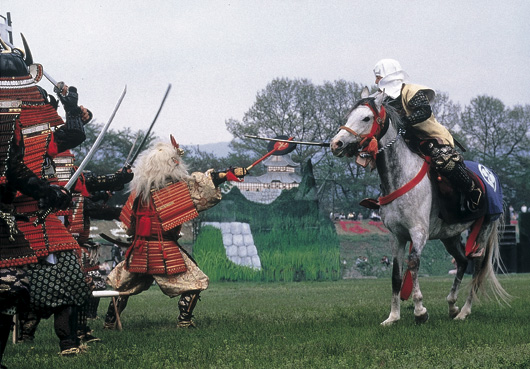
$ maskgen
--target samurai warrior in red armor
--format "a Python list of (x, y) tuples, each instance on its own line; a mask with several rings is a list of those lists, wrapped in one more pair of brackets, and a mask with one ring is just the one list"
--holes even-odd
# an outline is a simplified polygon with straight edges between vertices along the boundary
[[(56, 333), (60, 340), (61, 354), (74, 354), (80, 351), (75, 327), (71, 318), (75, 312), (76, 307), (82, 305), (89, 293), (78, 259), (79, 246), (60, 219), (53, 213), (43, 219), (39, 219), (43, 209), (54, 208), (67, 208), (72, 200), (69, 192), (59, 186), (52, 159), (59, 153), (79, 145), (85, 140), (84, 126), (93, 116), (88, 110), (78, 104), (78, 96), (76, 87), (68, 87), (61, 83), (54, 89), (66, 112), (66, 122), (57, 114), (58, 101), (37, 84), (42, 76), (42, 66), (34, 63), (25, 39), (23, 40), (26, 53), (18, 49), (11, 49), (3, 42), (0, 57), (0, 102), (5, 105), (17, 104), (15, 115), (8, 115), (6, 125), (14, 128), (14, 140), (19, 146), (24, 148), (20, 161), (33, 175), (28, 180), (29, 185), (38, 187), (49, 195), (39, 197), (25, 191), (14, 192), (14, 196), (6, 201), (13, 207), (17, 231), (24, 237), (15, 238), (27, 242), (37, 258), (28, 267), (30, 295), (30, 307), (37, 316), (47, 318), (54, 314), (54, 325)], [(10, 150), (10, 146), (2, 143), (1, 148), (3, 155)], [(63, 199), (68, 199), (67, 206), (62, 206)], [(13, 183), (7, 175), (5, 183)]]
[[(120, 218), (133, 240), (123, 261), (112, 271), (106, 281), (116, 290), (125, 294), (116, 299), (116, 309), (120, 314), (126, 306), (128, 297), (146, 290), (156, 281), (163, 293), (170, 297), (180, 296), (179, 305), (178, 327), (193, 327), (192, 312), (199, 298), (199, 294), (208, 287), (209, 279), (199, 268), (192, 258), (179, 246), (178, 241), (182, 224), (198, 216), (198, 213), (216, 205), (221, 199), (220, 184), (226, 180), (226, 173), (210, 170), (205, 173), (188, 173), (186, 165), (182, 160), (183, 151), (171, 136), (172, 143), (159, 143), (142, 157), (139, 164), (135, 169), (135, 176), (130, 186), (131, 194), (122, 211)], [(114, 330), (117, 318), (113, 302), (110, 303), (105, 322), (105, 328)], [(245, 168), (235, 168), (235, 175), (242, 178), (246, 173)]]

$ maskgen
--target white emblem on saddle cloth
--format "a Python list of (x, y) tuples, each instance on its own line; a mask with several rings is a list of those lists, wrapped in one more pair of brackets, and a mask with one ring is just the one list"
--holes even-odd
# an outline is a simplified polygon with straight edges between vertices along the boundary
[(493, 188), (494, 191), (498, 190), (497, 189), (497, 183), (496, 178), (492, 171), (490, 170), (486, 167), (479, 163), (478, 167), (481, 175), (488, 185)]

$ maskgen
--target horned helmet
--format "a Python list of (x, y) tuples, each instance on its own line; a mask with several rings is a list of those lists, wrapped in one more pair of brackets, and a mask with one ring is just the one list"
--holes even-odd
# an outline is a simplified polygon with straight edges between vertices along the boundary
[(0, 54), (0, 64), (1, 78), (4, 79), (8, 78), (25, 77), (31, 75), (36, 82), (39, 82), (43, 74), (42, 65), (33, 63), (33, 58), (27, 42), (23, 34), (21, 34), (22, 42), (23, 40), (24, 50), (9, 46), (5, 41), (0, 38), (0, 45), (1, 49)]

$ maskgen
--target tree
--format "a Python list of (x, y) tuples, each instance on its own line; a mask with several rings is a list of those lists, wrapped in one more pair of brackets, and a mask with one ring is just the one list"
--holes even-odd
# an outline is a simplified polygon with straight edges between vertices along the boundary
[(507, 108), (499, 99), (483, 95), (472, 99), (469, 106), (466, 106), (461, 118), (462, 130), (465, 134), (470, 150), (466, 157), (482, 163), (492, 169), (499, 175), (503, 188), (506, 203), (520, 206), (529, 201), (528, 182), (529, 177), (527, 168), (529, 155), (528, 146), (530, 142), (530, 105)]
[(435, 99), (431, 103), (432, 110), (434, 115), (439, 122), (449, 130), (454, 137), (456, 139), (465, 146), (465, 138), (463, 135), (460, 116), (462, 109), (460, 105), (452, 102), (447, 93), (443, 92), (437, 91)]
[[(141, 130), (133, 133), (129, 127), (121, 130), (115, 131), (109, 128), (99, 147), (85, 169), (93, 172), (97, 174), (107, 174), (115, 172), (123, 167), (132, 147), (136, 143), (134, 151), (138, 150), (138, 146), (145, 136), (145, 132)], [(93, 122), (85, 126), (86, 139), (83, 143), (72, 150), (76, 159), (76, 165), (79, 165), (87, 154), (96, 140), (104, 125)], [(147, 149), (156, 137), (151, 133), (141, 151), (143, 151)]]
[[(255, 135), (273, 138), (280, 135), (292, 136), (296, 140), (319, 142), (329, 142), (336, 133), (338, 128), (345, 123), (347, 114), (359, 96), (363, 86), (343, 80), (332, 82), (326, 82), (322, 85), (316, 86), (306, 79), (298, 79), (292, 80), (283, 78), (274, 80), (258, 93), (254, 104), (244, 116), (242, 121), (231, 119), (226, 122), (227, 130), (237, 138), (230, 145), (239, 154), (257, 158), (267, 152), (267, 142), (247, 139), (244, 135)], [(357, 165), (350, 159), (339, 159), (333, 156), (329, 149), (315, 146), (298, 145), (292, 155), (294, 161), (304, 163), (311, 159), (317, 184), (319, 198), (327, 211), (337, 208), (359, 211), (358, 201), (364, 196), (378, 191), (378, 181), (374, 174)]]
[[(130, 128), (124, 128), (126, 129), (115, 131), (109, 128), (99, 147), (90, 161), (84, 169), (90, 171), (98, 175), (112, 174), (123, 167), (134, 143), (136, 142), (134, 153), (138, 150), (138, 147), (147, 133), (141, 130), (133, 133)], [(85, 125), (86, 140), (82, 144), (71, 150), (75, 157), (75, 165), (80, 165), (96, 140), (104, 125), (95, 122)], [(109, 202), (109, 205), (125, 204), (127, 196), (126, 191), (121, 191), (113, 196)], [(142, 152), (148, 148), (156, 137), (152, 134), (150, 134), (144, 146), (141, 148)]]
[(219, 158), (212, 153), (201, 151), (198, 146), (183, 146), (185, 152), (183, 160), (186, 164), (190, 173), (197, 171), (200, 172), (204, 172), (209, 169), (219, 170), (225, 170), (231, 167), (246, 167), (251, 163), (246, 155), (243, 155), (235, 153), (231, 153), (225, 157)]

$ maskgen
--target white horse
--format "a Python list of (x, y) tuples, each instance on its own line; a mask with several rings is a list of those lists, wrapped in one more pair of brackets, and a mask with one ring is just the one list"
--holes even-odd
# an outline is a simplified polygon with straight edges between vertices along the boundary
[(490, 286), (496, 297), (506, 300), (508, 296), (496, 278), (494, 265), (500, 262), (498, 230), (502, 217), (494, 221), (484, 221), (476, 239), (479, 248), (472, 259), (474, 263), (474, 271), (469, 294), (464, 306), (460, 310), (456, 303), (459, 287), (468, 264), (461, 241), (461, 233), (472, 225), (473, 221), (454, 224), (448, 224), (439, 217), (441, 203), (433, 184), (427, 176), (417, 176), (424, 164), (424, 159), (410, 150), (401, 134), (401, 121), (393, 109), (384, 103), (384, 92), (372, 97), (368, 97), (368, 90), (364, 89), (362, 96), (348, 115), (346, 124), (340, 128), (339, 133), (332, 139), (330, 146), (333, 154), (338, 157), (346, 156), (351, 157), (364, 153), (368, 158), (367, 152), (376, 157), (375, 163), (381, 182), (382, 195), (393, 197), (398, 194), (397, 190), (410, 183), (411, 190), (389, 201), (381, 202), (381, 216), (384, 223), (394, 236), (393, 249), (392, 298), (390, 315), (381, 325), (390, 325), (400, 319), (400, 291), (402, 287), (403, 263), (407, 241), (412, 242), (407, 262), (409, 275), (412, 280), (412, 292), (415, 319), (417, 323), (425, 322), (428, 318), (418, 280), (418, 272), (422, 251), (428, 239), (440, 239), (449, 253), (455, 258), (457, 265), (457, 272), (447, 300), (449, 307), (449, 316), (454, 319), (463, 320), (470, 314), (473, 300), (485, 281), (489, 280)]

